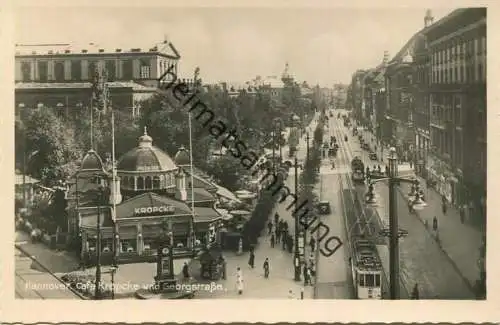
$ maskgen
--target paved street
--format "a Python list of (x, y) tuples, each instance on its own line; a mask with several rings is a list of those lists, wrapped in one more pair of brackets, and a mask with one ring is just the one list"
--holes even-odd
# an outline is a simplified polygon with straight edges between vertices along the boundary
[[(456, 299), (473, 299), (474, 296), (469, 287), (460, 274), (430, 234), (417, 216), (408, 213), (408, 208), (401, 194), (398, 198), (399, 227), (409, 231), (409, 235), (401, 240), (400, 246), (401, 266), (401, 279), (407, 289), (411, 289), (416, 282), (420, 289), (420, 298)], [(384, 223), (388, 224), (387, 217), (388, 187), (384, 182), (378, 182), (375, 187), (379, 206), (377, 210)], [(335, 121), (332, 126), (340, 128), (341, 132), (349, 135), (350, 154), (349, 161), (353, 155), (360, 155), (365, 162), (369, 161), (366, 151), (361, 150), (358, 140), (342, 126), (340, 121)], [(432, 215), (434, 210), (424, 210), (420, 213), (427, 215)], [(381, 164), (382, 170), (386, 167), (378, 161), (367, 165)], [(402, 174), (408, 173), (408, 167), (402, 167)], [(358, 195), (363, 195), (365, 190), (360, 189)], [(473, 258), (465, 257), (474, 263)], [(430, 207), (433, 202), (428, 202)]]
[(18, 299), (80, 299), (80, 297), (67, 288), (65, 285), (52, 275), (48, 273), (37, 263), (23, 252), (16, 248), (15, 251), (15, 297)]

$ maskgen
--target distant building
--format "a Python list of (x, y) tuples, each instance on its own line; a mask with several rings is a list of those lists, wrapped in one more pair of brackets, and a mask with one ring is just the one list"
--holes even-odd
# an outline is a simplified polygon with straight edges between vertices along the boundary
[(147, 50), (136, 48), (127, 50), (117, 49), (113, 51), (92, 47), (77, 49), (68, 44), (17, 45), (15, 59), (15, 95), (16, 109), (20, 107), (36, 107), (41, 105), (56, 108), (64, 114), (71, 114), (72, 110), (90, 106), (91, 90), (91, 85), (96, 69), (100, 71), (106, 71), (113, 106), (118, 109), (129, 110), (134, 116), (141, 109), (137, 106), (139, 102), (155, 93), (158, 86), (158, 79), (171, 65), (173, 73), (177, 74), (179, 55), (172, 43), (164, 41)]

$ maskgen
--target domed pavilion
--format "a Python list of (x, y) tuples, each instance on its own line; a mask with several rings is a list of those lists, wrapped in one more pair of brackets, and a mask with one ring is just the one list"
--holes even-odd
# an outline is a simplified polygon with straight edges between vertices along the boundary
[(215, 186), (199, 175), (190, 176), (189, 155), (186, 149), (181, 147), (174, 160), (166, 153), (153, 145), (153, 140), (144, 127), (144, 134), (139, 137), (137, 147), (131, 149), (118, 159), (116, 166), (116, 177), (112, 177), (114, 171), (108, 170), (96, 151), (90, 150), (82, 160), (80, 168), (75, 175), (75, 180), (70, 190), (70, 196), (74, 207), (73, 228), (81, 238), (81, 254), (85, 261), (95, 261), (95, 253), (97, 240), (98, 220), (101, 233), (101, 263), (111, 262), (113, 255), (113, 246), (117, 246), (117, 258), (119, 262), (144, 261), (154, 260), (158, 240), (165, 226), (172, 235), (171, 242), (175, 256), (190, 256), (197, 245), (203, 246), (214, 240), (214, 229), (220, 228), (221, 216), (213, 207), (216, 199), (212, 192)]

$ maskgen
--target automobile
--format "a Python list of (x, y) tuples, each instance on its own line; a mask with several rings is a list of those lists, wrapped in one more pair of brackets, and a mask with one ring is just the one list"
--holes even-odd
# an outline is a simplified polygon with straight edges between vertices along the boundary
[(372, 151), (369, 153), (369, 159), (372, 160), (377, 160), (377, 158), (378, 158), (376, 153)]
[(362, 145), (362, 149), (366, 150), (370, 150), (370, 148), (368, 143), (363, 143)]
[(331, 210), (330, 203), (329, 201), (321, 201), (317, 203), (316, 207), (319, 214), (324, 215), (330, 214)]

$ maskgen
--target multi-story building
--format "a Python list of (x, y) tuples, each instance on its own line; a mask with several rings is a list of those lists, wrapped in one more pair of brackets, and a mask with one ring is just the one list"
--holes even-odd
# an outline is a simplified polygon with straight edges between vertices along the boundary
[(438, 188), (451, 202), (472, 204), (476, 209), (476, 213), (484, 217), (486, 192), (486, 33), (486, 8), (468, 8), (456, 10), (427, 28), (425, 33), (430, 61), (430, 84), (428, 89), (430, 122), (431, 148), (428, 158), (429, 173), (438, 183)]
[(347, 98), (346, 103), (348, 109), (352, 109), (353, 113), (353, 118), (358, 121), (361, 121), (362, 117), (362, 105), (363, 99), (362, 84), (362, 80), (367, 71), (363, 70), (357, 70), (353, 75), (347, 93)]
[(100, 48), (88, 48), (79, 50), (67, 44), (18, 45), (16, 49), (15, 64), (15, 87), (16, 107), (34, 107), (42, 105), (60, 109), (66, 112), (72, 109), (79, 109), (90, 104), (92, 83), (96, 71), (106, 71), (113, 105), (120, 109), (130, 109), (134, 115), (138, 109), (137, 103), (142, 99), (154, 93), (158, 85), (158, 78), (171, 67), (172, 75), (177, 75), (177, 67), (180, 56), (172, 43), (165, 41), (145, 51), (138, 48), (127, 50), (117, 49), (113, 52)]

